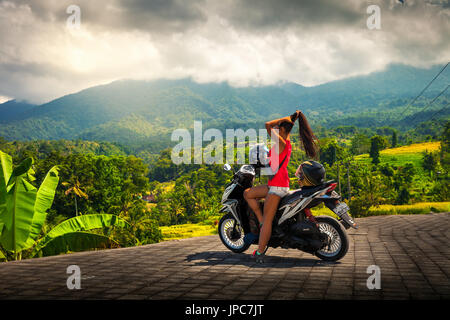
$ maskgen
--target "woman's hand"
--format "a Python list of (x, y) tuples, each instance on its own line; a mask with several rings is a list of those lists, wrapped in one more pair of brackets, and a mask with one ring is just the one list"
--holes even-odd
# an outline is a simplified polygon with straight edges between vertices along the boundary
[(290, 118), (291, 122), (294, 123), (298, 118), (301, 112), (300, 110), (296, 110), (296, 112), (291, 115)]
[(279, 129), (280, 124), (284, 122), (290, 122), (292, 125), (298, 117), (301, 112), (302, 111), (297, 110), (294, 114), (282, 118), (269, 121), (265, 123), (265, 127), (270, 137), (272, 129)]

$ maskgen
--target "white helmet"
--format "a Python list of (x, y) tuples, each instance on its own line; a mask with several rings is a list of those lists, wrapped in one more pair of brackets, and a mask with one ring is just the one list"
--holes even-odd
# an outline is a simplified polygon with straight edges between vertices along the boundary
[(269, 150), (265, 144), (264, 143), (260, 143), (252, 146), (249, 150), (249, 160), (250, 164), (257, 164), (255, 165), (264, 167), (268, 165), (270, 160), (268, 154), (269, 154)]

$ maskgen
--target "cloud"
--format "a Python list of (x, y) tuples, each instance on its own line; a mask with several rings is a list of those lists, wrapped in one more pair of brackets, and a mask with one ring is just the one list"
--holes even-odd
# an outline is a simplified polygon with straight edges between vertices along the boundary
[(363, 7), (364, 2), (358, 1), (342, 1), (308, 0), (299, 1), (293, 0), (280, 0), (276, 1), (266, 0), (258, 0), (236, 1), (226, 0), (221, 2), (217, 9), (221, 15), (236, 27), (243, 28), (251, 32), (270, 32), (274, 30), (283, 30), (289, 27), (297, 28), (303, 32), (319, 27), (328, 26), (338, 27), (343, 26), (354, 25), (363, 20), (364, 20)]
[[(81, 9), (83, 23), (92, 28), (96, 28), (96, 30), (107, 30), (111, 31), (124, 30), (128, 31), (139, 30), (143, 30), (147, 32), (165, 34), (189, 29), (191, 27), (206, 21), (207, 17), (201, 8), (205, 4), (204, 0), (192, 0), (188, 1), (178, 0), (122, 0), (94, 1), (82, 0), (74, 2), (73, 0), (47, 0), (43, 1), (27, 0), (14, 0), (14, 7), (28, 7), (33, 16), (43, 22), (65, 23), (68, 16), (66, 9), (71, 5), (78, 5)], [(9, 0), (0, 0), (0, 4), (13, 3)]]
[[(449, 21), (450, 11), (447, 1), (405, 1), (405, 5), (393, 0), (364, 1), (286, 0), (249, 0), (245, 1), (229, 0), (218, 1), (210, 0), (168, 0), (146, 1), (142, 0), (76, 1), (81, 9), (81, 30), (71, 30), (66, 27), (67, 8), (74, 1), (58, 0), (35, 1), (23, 0), (12, 1), (0, 0), (0, 95), (37, 102), (43, 102), (91, 86), (125, 78), (146, 79), (191, 77), (200, 82), (225, 81), (237, 86), (271, 84), (284, 80), (311, 85), (380, 70), (390, 63), (402, 63), (423, 67), (450, 61)], [(381, 10), (381, 30), (369, 30), (366, 26), (367, 14), (366, 9), (369, 4), (378, 4)]]

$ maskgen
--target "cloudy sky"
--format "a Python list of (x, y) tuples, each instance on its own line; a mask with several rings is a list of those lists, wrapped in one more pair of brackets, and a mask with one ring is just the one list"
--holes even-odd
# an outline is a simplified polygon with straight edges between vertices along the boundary
[[(191, 77), (198, 82), (227, 81), (233, 86), (264, 85), (285, 81), (292, 81), (309, 86), (329, 81), (380, 70), (390, 63), (402, 63), (422, 67), (448, 62), (450, 58), (450, 5), (448, 0), (404, 0), (404, 4), (397, 0), (189, 0), (31, 0), (0, 0), (0, 102), (13, 98), (40, 103), (92, 86), (126, 78), (143, 79)], [(374, 13), (367, 11), (368, 6), (376, 4), (380, 9), (380, 29), (369, 29), (366, 22)], [(80, 28), (73, 28), (73, 11), (66, 12), (71, 4), (80, 7)]]

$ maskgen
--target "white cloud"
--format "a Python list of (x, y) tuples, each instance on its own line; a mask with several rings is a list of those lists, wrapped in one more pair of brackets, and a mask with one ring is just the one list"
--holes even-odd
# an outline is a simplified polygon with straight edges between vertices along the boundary
[[(448, 62), (450, 55), (448, 8), (417, 1), (407, 1), (404, 6), (395, 1), (374, 1), (382, 7), (381, 30), (367, 30), (366, 22), (365, 2), (357, 1), (340, 2), (310, 1), (303, 2), (304, 8), (296, 2), (284, 1), (275, 6), (269, 1), (251, 2), (225, 2), (226, 6), (210, 1), (182, 2), (178, 1), (152, 2), (136, 0), (128, 3), (117, 0), (105, 6), (98, 2), (81, 2), (81, 30), (66, 29), (65, 1), (14, 2), (0, 1), (0, 95), (37, 102), (42, 102), (95, 85), (125, 78), (143, 79), (192, 77), (199, 82), (226, 81), (238, 86), (274, 83), (285, 80), (307, 85), (312, 85), (378, 70), (390, 63), (402, 63), (420, 66)], [(244, 10), (252, 10), (250, 16)], [(280, 12), (270, 11), (278, 8)]]
[(8, 101), (11, 100), (11, 97), (4, 96), (0, 96), (0, 104)]

